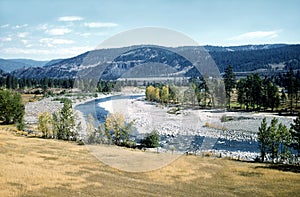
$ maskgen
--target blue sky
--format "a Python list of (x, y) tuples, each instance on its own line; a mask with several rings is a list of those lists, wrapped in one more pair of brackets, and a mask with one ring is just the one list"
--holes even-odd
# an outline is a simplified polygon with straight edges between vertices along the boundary
[(105, 1), (93, 0), (0, 0), (0, 58), (30, 58), (40, 60), (71, 57), (93, 49), (103, 41), (118, 33), (135, 28), (150, 26), (168, 28), (182, 33), (190, 37), (202, 45), (214, 45), (223, 46), (251, 44), (287, 43), (294, 44), (300, 44), (300, 1), (296, 0), (191, 0), (113, 0)]

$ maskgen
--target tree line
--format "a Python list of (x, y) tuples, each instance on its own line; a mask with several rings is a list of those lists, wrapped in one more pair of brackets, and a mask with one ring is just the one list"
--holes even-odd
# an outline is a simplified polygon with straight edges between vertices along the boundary
[(233, 70), (236, 72), (245, 72), (254, 71), (258, 69), (273, 69), (270, 65), (275, 64), (279, 64), (285, 62), (284, 70), (289, 71), (287, 70), (294, 69), (300, 69), (300, 56), (299, 58), (300, 45), (292, 45), (288, 46), (259, 50), (237, 50), (233, 52), (229, 51), (213, 51), (209, 52), (212, 57), (218, 66), (220, 72), (224, 72), (228, 65), (233, 65)]
[[(95, 127), (95, 121), (92, 115), (88, 115), (88, 118), (86, 128), (86, 135), (79, 132), (82, 128), (80, 123), (76, 124), (76, 117), (72, 109), (71, 103), (69, 99), (65, 99), (63, 108), (57, 112), (53, 113), (52, 115), (48, 112), (41, 113), (38, 117), (38, 130), (42, 133), (42, 137), (45, 138), (76, 141), (80, 144), (86, 143), (87, 144), (113, 144), (119, 146), (131, 147), (135, 148), (137, 146), (134, 140), (130, 139), (130, 135), (132, 134), (134, 121), (127, 123), (124, 118), (123, 114), (117, 113), (112, 113), (107, 116), (104, 124), (101, 124), (97, 127)], [(155, 131), (150, 132), (152, 133), (147, 134), (145, 138), (141, 140), (141, 147), (155, 147), (159, 146), (159, 134)]]
[[(126, 122), (123, 114), (117, 113), (112, 113), (107, 116), (104, 124), (100, 124), (97, 129), (95, 126), (95, 121), (92, 115), (88, 115), (87, 128), (87, 133), (85, 137), (84, 142), (88, 144), (113, 144), (118, 146), (122, 146), (134, 148), (137, 147), (136, 141), (130, 138), (131, 133), (132, 135), (133, 129), (134, 121)], [(146, 135), (140, 142), (140, 146), (143, 147), (153, 148), (159, 146), (160, 137), (157, 131), (153, 131)]]
[(76, 116), (72, 108), (71, 100), (67, 99), (62, 100), (64, 104), (62, 108), (63, 109), (58, 110), (58, 111), (51, 114), (49, 112), (45, 112), (38, 115), (38, 130), (42, 133), (42, 137), (44, 138), (48, 138), (66, 140), (76, 141), (79, 140), (79, 131), (81, 130), (81, 126), (80, 123), (76, 123)]
[(51, 88), (61, 88), (70, 89), (74, 87), (74, 85), (75, 79), (69, 78), (64, 79), (48, 78), (43, 78), (39, 79), (33, 78), (17, 78), (9, 74), (5, 76), (0, 76), (0, 87), (8, 89), (14, 89), (12, 90), (31, 88), (40, 88), (44, 89)]
[[(295, 74), (293, 70), (291, 70), (285, 74), (280, 76), (280, 84), (276, 77), (260, 77), (257, 73), (251, 74), (244, 78), (237, 80), (233, 71), (233, 67), (229, 65), (226, 69), (222, 80), (214, 78), (203, 77), (191, 78), (190, 77), (188, 86), (184, 88), (183, 86), (176, 86), (173, 84), (154, 83), (147, 85), (145, 93), (147, 100), (167, 104), (171, 103), (175, 104), (190, 105), (194, 107), (199, 106), (204, 108), (209, 107), (215, 107), (222, 106), (225, 102), (228, 109), (231, 109), (232, 97), (235, 96), (235, 100), (239, 104), (239, 108), (245, 110), (267, 110), (269, 109), (273, 111), (281, 106), (287, 106), (292, 113), (298, 106), (300, 95), (300, 74)], [(226, 97), (226, 102), (223, 101)]]
[[(300, 150), (300, 114), (293, 122), (290, 129), (281, 123), (278, 124), (278, 119), (273, 118), (269, 126), (267, 124), (266, 118), (263, 119), (259, 128), (258, 134), (258, 138), (259, 146), (261, 156), (261, 160), (263, 163), (269, 154), (273, 162), (282, 162), (293, 163), (295, 159), (299, 156)], [(293, 154), (293, 149), (296, 149), (298, 153), (298, 156)]]
[(161, 83), (150, 84), (146, 88), (146, 100), (158, 102), (165, 104), (174, 104), (189, 105), (193, 107), (199, 106), (202, 107), (223, 107), (225, 95), (224, 94), (224, 85), (222, 80), (217, 78), (208, 78), (204, 79), (204, 77), (193, 78), (189, 79), (189, 83), (187, 87), (185, 86), (177, 86), (173, 84), (165, 85)]
[[(237, 101), (242, 109), (246, 108), (247, 110), (251, 109), (256, 110), (264, 109), (265, 110), (269, 108), (273, 111), (274, 109), (279, 107), (280, 103), (284, 104), (289, 106), (290, 112), (293, 112), (294, 108), (294, 104), (296, 104), (296, 109), (300, 98), (299, 90), (300, 92), (300, 73), (299, 71), (295, 74), (293, 70), (291, 69), (286, 73), (282, 75), (270, 77), (264, 76), (266, 77), (262, 78), (257, 74), (253, 74), (249, 75), (245, 78), (243, 78), (236, 80), (234, 72), (232, 66), (228, 66), (225, 70), (224, 79), (225, 88), (228, 106), (230, 109), (231, 96), (235, 89), (237, 96)], [(281, 91), (279, 93), (279, 87), (281, 87)]]

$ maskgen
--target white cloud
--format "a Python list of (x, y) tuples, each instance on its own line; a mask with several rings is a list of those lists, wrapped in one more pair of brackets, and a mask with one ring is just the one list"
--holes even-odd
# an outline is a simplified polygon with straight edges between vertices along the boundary
[(77, 21), (83, 20), (83, 18), (79, 16), (63, 16), (65, 17), (61, 17), (57, 20), (60, 21), (64, 21), (68, 22)]
[(20, 41), (25, 45), (26, 45), (30, 42), (29, 41), (24, 39)]
[(47, 30), (49, 26), (48, 24), (41, 24), (37, 26), (37, 29), (40, 30)]
[(46, 30), (46, 34), (47, 33), (51, 35), (63, 35), (67, 33), (71, 33), (69, 32), (73, 31), (67, 28), (53, 28), (55, 29)]
[(74, 41), (65, 39), (59, 39), (47, 38), (43, 38), (38, 41), (43, 44), (44, 44), (49, 47), (53, 47), (55, 45), (72, 44), (74, 43)]
[(6, 48), (0, 49), (0, 52), (7, 55), (11, 56), (15, 56), (16, 55), (19, 57), (23, 55), (29, 56), (34, 59), (43, 59), (48, 60), (54, 58), (68, 58), (93, 49), (93, 47), (87, 46), (84, 46), (80, 47), (67, 47), (51, 49), (44, 49), (24, 48), (16, 48), (14, 47), (10, 48)]
[(85, 37), (91, 36), (91, 33), (79, 33), (78, 35)]
[(13, 29), (17, 29), (24, 28), (28, 26), (28, 24), (25, 24), (21, 25), (17, 25), (13, 27)]
[(24, 38), (30, 33), (26, 32), (21, 32), (23, 33), (19, 33), (18, 36), (20, 38)]
[(95, 22), (91, 22), (89, 23), (84, 23), (84, 26), (92, 28), (96, 28), (111, 27), (115, 27), (119, 25), (115, 23), (105, 22), (107, 23)]
[(8, 42), (12, 41), (12, 38), (10, 37), (0, 37), (0, 41), (3, 42)]
[(9, 24), (4, 24), (6, 25), (1, 25), (0, 27), (2, 28), (6, 28), (10, 26)]
[(238, 41), (243, 40), (247, 40), (264, 39), (270, 39), (278, 37), (278, 31), (256, 31), (252, 32), (249, 32), (242, 34), (239, 35), (231, 38), (228, 40), (234, 40)]

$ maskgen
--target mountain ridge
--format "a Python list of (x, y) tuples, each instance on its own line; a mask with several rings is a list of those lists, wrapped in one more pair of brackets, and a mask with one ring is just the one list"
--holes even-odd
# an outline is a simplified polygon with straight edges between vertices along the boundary
[[(178, 67), (177, 71), (183, 70), (186, 66), (190, 66), (180, 57), (165, 51), (183, 51), (186, 53), (191, 53), (197, 49), (205, 49), (207, 54), (209, 54), (215, 62), (221, 73), (229, 65), (233, 66), (235, 72), (252, 71), (259, 69), (270, 69), (274, 65), (280, 64), (283, 65), (283, 69), (287, 69), (291, 67), (294, 69), (300, 69), (300, 45), (276, 44), (270, 45), (249, 45), (225, 47), (207, 45), (202, 47), (201, 46), (171, 47), (162, 48), (154, 45), (144, 45), (136, 46), (136, 50), (126, 54), (126, 52), (130, 51), (131, 47), (107, 49), (100, 49), (86, 52), (71, 58), (55, 60), (49, 62), (43, 67), (37, 67), (23, 68), (13, 71), (12, 74), (20, 78), (32, 77), (33, 78), (47, 77), (52, 78), (75, 78), (79, 72), (93, 68), (106, 65), (105, 69), (102, 69), (104, 78), (108, 80), (115, 79), (123, 74), (128, 70), (141, 63), (148, 63), (152, 62), (169, 64), (173, 61), (172, 67)], [(107, 61), (107, 60), (120, 53), (119, 57), (115, 58), (114, 63)], [(191, 72), (191, 70), (195, 71), (195, 69), (191, 69), (186, 69), (186, 73)], [(147, 46), (150, 51), (146, 52)]]

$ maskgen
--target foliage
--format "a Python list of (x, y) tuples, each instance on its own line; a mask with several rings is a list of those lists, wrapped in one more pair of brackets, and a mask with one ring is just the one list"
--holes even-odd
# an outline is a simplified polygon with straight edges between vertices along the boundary
[(125, 123), (125, 120), (123, 115), (119, 113), (112, 113), (106, 118), (105, 125), (105, 132), (108, 139), (110, 141), (117, 145), (123, 145), (127, 146), (127, 145), (129, 142), (129, 135), (132, 131), (133, 128), (132, 127), (134, 123), (133, 121), (129, 123)]
[(53, 113), (52, 117), (53, 121), (53, 132), (54, 136), (58, 139), (68, 140), (72, 140), (76, 141), (78, 137), (79, 133), (78, 132), (78, 125), (75, 124), (75, 117), (74, 113), (72, 109), (71, 101), (69, 100), (65, 100), (64, 104), (62, 109), (58, 112)]
[(234, 87), (235, 89), (235, 75), (233, 71), (233, 67), (230, 65), (225, 69), (224, 80), (225, 89), (226, 95), (227, 100), (228, 98), (227, 104), (228, 102), (228, 107), (230, 110), (230, 106), (231, 94), (233, 90)]
[(163, 86), (161, 92), (161, 101), (164, 103), (168, 103), (169, 101), (169, 95), (170, 97), (169, 90), (169, 86), (167, 85), (165, 86)]
[(47, 89), (50, 88), (73, 88), (74, 86), (75, 79), (71, 78), (65, 78), (61, 79), (55, 78), (17, 78), (12, 75), (8, 74), (5, 75), (7, 76), (0, 76), (0, 87), (4, 87), (8, 89), (17, 89), (36, 88), (41, 88), (43, 91), (43, 93), (46, 93)]
[(154, 101), (155, 99), (155, 88), (151, 85), (147, 87), (146, 90), (146, 99), (150, 101)]
[(95, 122), (94, 118), (90, 113), (88, 116), (87, 131), (87, 135), (85, 141), (85, 142), (89, 144), (98, 143), (98, 144), (106, 142), (105, 141), (105, 129), (104, 125), (99, 125), (99, 127), (97, 128), (95, 128)]
[(293, 119), (293, 123), (291, 125), (291, 132), (292, 138), (294, 141), (298, 151), (298, 154), (300, 154), (300, 113), (299, 113), (297, 118), (294, 121)]
[(19, 129), (23, 130), (24, 126), (23, 118), (25, 113), (25, 107), (22, 101), (21, 95), (19, 93), (15, 93), (9, 90), (0, 90), (0, 121), (3, 121), (4, 124), (10, 124), (12, 123), (17, 125)]
[(252, 74), (243, 79), (240, 79), (237, 84), (237, 91), (238, 96), (237, 100), (240, 104), (240, 106), (245, 105), (247, 110), (251, 107), (253, 109), (259, 109), (262, 107), (266, 109), (269, 108), (273, 109), (278, 107), (280, 102), (279, 93), (278, 87), (268, 79), (262, 80), (259, 76), (258, 74)]
[(115, 86), (116, 86), (116, 82), (106, 81), (100, 80), (97, 85), (97, 91), (99, 92), (103, 92), (107, 93), (112, 92)]
[(259, 128), (258, 134), (258, 138), (259, 146), (261, 153), (262, 162), (264, 162), (265, 158), (267, 154), (270, 154), (273, 162), (281, 160), (281, 161), (288, 162), (292, 159), (291, 147), (292, 137), (291, 131), (287, 129), (287, 127), (281, 123), (278, 124), (278, 119), (274, 118), (271, 120), (271, 124), (267, 127), (266, 117), (261, 121), (261, 125)]
[(261, 121), (261, 126), (259, 128), (258, 136), (259, 148), (261, 152), (262, 163), (263, 161), (264, 163), (265, 156), (267, 152), (267, 148), (269, 143), (269, 134), (268, 132), (266, 118), (263, 118), (262, 123)]
[(43, 112), (45, 113), (40, 113), (38, 116), (38, 130), (43, 133), (42, 137), (47, 138), (53, 137), (52, 128), (51, 129), (52, 123), (52, 118), (50, 113), (48, 112)]
[(155, 130), (151, 132), (152, 133), (147, 134), (145, 138), (144, 139), (143, 138), (141, 142), (142, 146), (144, 146), (148, 148), (155, 148), (159, 146), (159, 141), (160, 137), (157, 131)]
[(63, 103), (68, 102), (71, 100), (67, 98), (62, 98), (56, 97), (58, 98), (54, 98), (53, 101), (60, 101), (60, 103)]
[(222, 123), (223, 122), (226, 122), (234, 120), (234, 117), (230, 116), (222, 115), (220, 119)]

